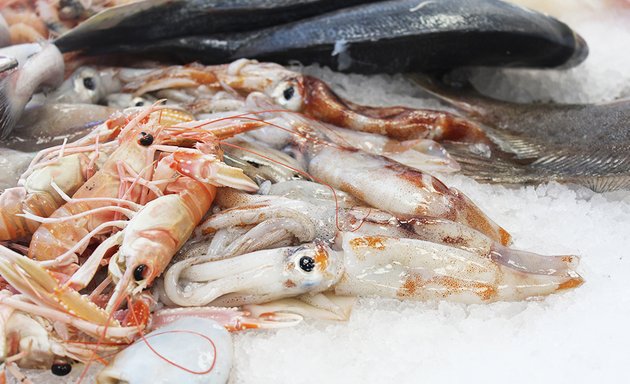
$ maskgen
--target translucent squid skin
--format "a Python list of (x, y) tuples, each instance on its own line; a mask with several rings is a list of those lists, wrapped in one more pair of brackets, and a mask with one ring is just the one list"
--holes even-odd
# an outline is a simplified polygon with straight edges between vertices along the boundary
[[(394, 161), (382, 157), (349, 150), (326, 146), (316, 151), (309, 164), (308, 171), (316, 178), (334, 187), (346, 192), (376, 208), (389, 212), (401, 218), (411, 218), (417, 216), (426, 216), (449, 219), (467, 225), (504, 245), (510, 244), (511, 238), (510, 234), (491, 220), (469, 199), (461, 192), (453, 188), (449, 188), (433, 176), (412, 169)], [(344, 164), (341, 168), (332, 164)]]
[(100, 384), (108, 384), (125, 382), (130, 384), (166, 382), (171, 383), (226, 383), (229, 377), (233, 359), (233, 346), (230, 334), (222, 325), (212, 320), (201, 318), (190, 317), (180, 319), (146, 335), (144, 339), (138, 341), (119, 353), (97, 377), (96, 382)]
[(552, 293), (581, 285), (583, 280), (573, 269), (568, 268), (565, 274), (554, 276), (522, 272), (494, 262), (475, 253), (441, 244), (412, 239), (402, 239), (379, 236), (364, 236), (344, 232), (342, 245), (344, 256), (344, 275), (334, 287), (334, 292), (339, 295), (376, 296), (416, 300), (445, 300), (469, 304), (486, 303), (496, 301), (516, 301), (538, 296), (544, 296)]
[(335, 246), (339, 252), (325, 247), (315, 248), (310, 244), (294, 247), (254, 252), (217, 261), (209, 261), (203, 257), (187, 259), (176, 264), (167, 271), (165, 279), (165, 292), (169, 300), (183, 306), (216, 305), (243, 305), (267, 303), (275, 300), (300, 296), (306, 293), (312, 295), (330, 290), (339, 296), (377, 296), (411, 300), (445, 300), (470, 304), (498, 301), (516, 301), (546, 295), (581, 285), (583, 280), (575, 271), (577, 258), (570, 256), (543, 256), (533, 255), (541, 271), (530, 272), (506, 263), (498, 263), (491, 257), (464, 249), (423, 240), (341, 232)]
[(181, 306), (201, 306), (205, 305), (226, 306), (239, 306), (245, 304), (265, 303), (279, 299), (298, 296), (307, 293), (313, 294), (326, 291), (338, 281), (343, 270), (341, 254), (321, 242), (315, 242), (296, 246), (257, 251), (219, 261), (209, 261), (203, 257), (189, 259), (176, 263), (167, 270), (164, 279), (165, 293), (169, 301)]
[[(577, 266), (579, 259), (572, 255), (556, 256), (546, 256), (507, 247), (476, 230), (464, 224), (446, 219), (424, 216), (401, 219), (387, 212), (363, 206), (357, 201), (350, 205), (342, 192), (337, 192), (337, 206), (329, 189), (308, 189), (312, 196), (306, 201), (295, 194), (316, 184), (304, 181), (293, 181), (276, 184), (270, 188), (271, 195), (252, 195), (232, 189), (221, 188), (214, 203), (223, 210), (212, 215), (196, 228), (196, 236), (180, 254), (180, 259), (207, 254), (208, 260), (227, 258), (254, 251), (308, 242), (318, 239), (335, 241), (339, 231), (350, 231), (358, 234), (424, 240), (466, 250), (514, 269), (537, 274), (560, 275)], [(298, 199), (275, 195), (276, 193)], [(210, 240), (206, 236), (214, 234)]]

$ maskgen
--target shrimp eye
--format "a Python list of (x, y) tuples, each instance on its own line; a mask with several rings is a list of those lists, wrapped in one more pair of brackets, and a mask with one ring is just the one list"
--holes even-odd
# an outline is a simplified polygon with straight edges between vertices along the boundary
[(141, 132), (141, 136), (138, 142), (139, 142), (140, 145), (144, 146), (148, 146), (152, 144), (154, 139), (154, 137), (150, 134), (145, 132)]
[(283, 91), (283, 96), (287, 101), (291, 99), (293, 96), (295, 92), (295, 90), (293, 86), (290, 86)]
[(67, 375), (71, 372), (72, 368), (71, 364), (67, 363), (53, 363), (51, 367), (51, 371), (54, 375), (59, 376), (63, 376)]
[(140, 281), (145, 279), (149, 269), (148, 269), (147, 265), (141, 264), (134, 269), (133, 276), (136, 281)]
[(315, 267), (315, 262), (313, 258), (306, 256), (304, 256), (300, 258), (299, 263), (300, 268), (306, 272), (311, 272)]
[(94, 90), (96, 87), (96, 85), (93, 78), (91, 77), (87, 77), (83, 79), (83, 84), (86, 89), (90, 90)]

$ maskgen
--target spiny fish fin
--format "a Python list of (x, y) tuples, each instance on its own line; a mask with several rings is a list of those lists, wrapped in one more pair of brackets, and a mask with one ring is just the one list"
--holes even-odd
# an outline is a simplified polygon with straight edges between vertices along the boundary
[(624, 189), (630, 189), (630, 175), (621, 175), (617, 176), (611, 176), (589, 177), (578, 178), (577, 183), (585, 186), (596, 192), (606, 192)]
[(571, 170), (578, 176), (583, 174), (588, 175), (605, 172), (607, 174), (630, 174), (630, 148), (617, 150), (613, 147), (605, 150), (585, 151), (560, 150), (541, 157), (531, 164), (532, 166), (543, 168), (555, 171), (561, 171), (567, 168), (575, 168)]
[(502, 150), (508, 153), (512, 153), (518, 158), (524, 159), (529, 158), (538, 158), (549, 152), (549, 145), (545, 143), (526, 136), (522, 134), (506, 130), (488, 127), (484, 125), (483, 128), (489, 138)]
[(11, 75), (0, 78), (0, 139), (5, 139), (10, 133), (16, 125), (18, 118), (11, 95), (12, 76)]
[(443, 143), (449, 153), (460, 164), (462, 173), (480, 181), (509, 184), (524, 183), (528, 184), (555, 181), (583, 185), (597, 192), (602, 192), (630, 188), (630, 149), (618, 148), (614, 151), (602, 150), (585, 152), (573, 151), (566, 149), (557, 149), (552, 147), (540, 148), (548, 154), (537, 157), (520, 157), (503, 151), (497, 148), (491, 149), (490, 154), (477, 152), (474, 146), (461, 143)]
[(444, 142), (443, 145), (450, 155), (460, 164), (462, 173), (475, 179), (481, 181), (496, 183), (520, 183), (537, 182), (531, 176), (526, 164), (521, 164), (514, 160), (510, 159), (508, 154), (497, 149), (487, 152), (481, 151), (476, 147), (467, 143)]

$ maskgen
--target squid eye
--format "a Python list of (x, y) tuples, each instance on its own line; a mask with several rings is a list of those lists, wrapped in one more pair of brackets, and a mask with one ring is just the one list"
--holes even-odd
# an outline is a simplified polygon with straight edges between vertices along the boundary
[(83, 84), (86, 89), (90, 90), (94, 90), (96, 87), (96, 85), (94, 79), (91, 77), (87, 77), (83, 79)]
[(148, 146), (152, 144), (154, 140), (154, 138), (150, 133), (142, 132), (141, 132), (141, 136), (139, 140), (138, 141), (140, 145), (144, 146)]
[(288, 101), (292, 98), (295, 93), (295, 90), (293, 86), (290, 86), (284, 90), (283, 93), (283, 97)]
[(134, 269), (133, 276), (136, 281), (140, 281), (145, 279), (147, 276), (149, 269), (146, 265), (142, 264), (140, 264)]
[(300, 268), (306, 272), (311, 272), (315, 267), (315, 262), (313, 258), (306, 256), (304, 256), (300, 258), (299, 263)]
[(144, 98), (140, 97), (137, 97), (133, 99), (132, 102), (135, 107), (140, 107), (146, 105), (146, 101), (147, 102)]
[(271, 95), (275, 102), (280, 105), (290, 110), (297, 111), (303, 108), (303, 102), (299, 84), (296, 80), (289, 80), (281, 83), (275, 88)]
[(71, 372), (72, 368), (71, 364), (67, 363), (53, 363), (51, 367), (51, 371), (54, 375), (59, 376), (63, 376), (67, 375)]

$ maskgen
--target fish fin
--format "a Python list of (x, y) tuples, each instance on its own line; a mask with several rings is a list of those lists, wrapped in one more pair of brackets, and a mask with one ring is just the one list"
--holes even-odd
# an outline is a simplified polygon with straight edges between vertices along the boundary
[(13, 100), (12, 93), (13, 76), (11, 74), (0, 79), (0, 139), (5, 139), (13, 129), (17, 123), (21, 114), (22, 109), (16, 106)]
[(532, 152), (525, 156), (522, 151), (520, 156), (513, 153), (505, 152), (497, 148), (481, 151), (472, 145), (461, 143), (449, 142), (443, 144), (452, 157), (460, 164), (462, 173), (482, 182), (510, 184), (536, 184), (551, 181), (579, 184), (598, 192), (604, 192), (630, 188), (630, 150), (580, 152), (541, 147), (540, 152), (546, 151), (546, 155), (540, 155)]
[(480, 100), (483, 100), (484, 104), (503, 103), (499, 100), (493, 99), (480, 93), (467, 79), (467, 72), (462, 72), (455, 78), (451, 78), (449, 85), (435, 77), (420, 73), (415, 73), (407, 74), (406, 77), (421, 88), (426, 93), (444, 103), (462, 112), (468, 116), (481, 116), (485, 114), (485, 110), (480, 107)]

